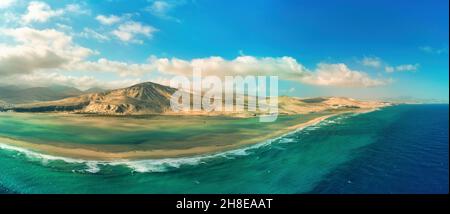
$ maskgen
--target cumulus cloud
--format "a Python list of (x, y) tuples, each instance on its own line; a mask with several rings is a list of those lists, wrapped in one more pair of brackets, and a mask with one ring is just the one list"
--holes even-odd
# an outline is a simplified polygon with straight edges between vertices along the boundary
[(71, 13), (80, 14), (88, 14), (91, 12), (88, 10), (84, 9), (78, 4), (70, 4), (65, 7), (66, 8), (56, 9), (52, 9), (51, 6), (44, 2), (38, 1), (32, 1), (28, 4), (26, 14), (22, 15), (21, 19), (23, 23), (28, 24), (34, 22), (38, 22), (43, 23), (54, 17), (58, 17), (62, 15), (67, 12)]
[[(110, 81), (105, 81), (99, 80), (93, 76), (89, 76), (85, 75), (81, 76), (66, 75), (56, 72), (41, 72), (32, 74), (11, 76), (4, 78), (0, 78), (0, 84), (10, 84), (16, 82), (25, 84), (32, 87), (49, 86), (57, 84), (75, 87), (84, 90), (95, 87), (98, 87), (106, 89), (113, 89), (125, 87), (143, 82), (144, 80), (139, 78), (127, 79), (122, 79)], [(147, 81), (153, 81), (152, 79)]]
[(143, 23), (132, 21), (127, 21), (126, 23), (120, 24), (118, 28), (111, 33), (124, 42), (144, 43), (140, 40), (135, 39), (136, 36), (141, 35), (150, 38), (152, 37), (153, 33), (157, 31), (157, 29), (152, 26), (141, 24)]
[(122, 19), (121, 17), (113, 15), (106, 16), (104, 15), (98, 15), (97, 17), (96, 15), (96, 20), (100, 22), (101, 24), (106, 25), (112, 25), (117, 23), (121, 21)]
[(242, 76), (251, 75), (260, 76), (268, 75), (279, 76), (280, 79), (291, 80), (312, 85), (346, 87), (373, 87), (387, 84), (390, 81), (371, 78), (368, 74), (360, 71), (355, 71), (350, 69), (344, 64), (328, 64), (324, 63), (318, 64), (317, 68), (313, 70), (308, 69), (299, 63), (294, 58), (288, 57), (281, 57), (277, 58), (269, 57), (259, 58), (251, 56), (240, 56), (232, 60), (226, 60), (220, 57), (214, 57), (195, 59), (188, 61), (175, 58), (171, 59), (163, 58), (151, 58), (150, 60), (155, 69), (161, 72), (170, 73), (178, 75), (190, 75), (194, 69), (200, 69), (203, 75), (214, 75), (219, 77), (240, 75)]
[(38, 22), (45, 22), (51, 18), (54, 17), (62, 15), (65, 11), (63, 9), (53, 10), (47, 3), (43, 2), (35, 1), (33, 1), (28, 4), (27, 11), (22, 17), (22, 19), (25, 23)]
[(362, 61), (360, 62), (365, 66), (377, 68), (380, 68), (382, 66), (382, 62), (380, 58), (376, 57), (364, 57)]
[(35, 70), (40, 69), (50, 69), (59, 67), (64, 64), (68, 62), (68, 60), (58, 55), (51, 51), (47, 50), (43, 50), (37, 51), (29, 47), (21, 47), (15, 48), (4, 46), (0, 46), (2, 50), (0, 54), (0, 75), (5, 76), (24, 73), (30, 73)]
[(96, 61), (86, 61), (70, 65), (66, 70), (88, 71), (99, 72), (110, 72), (119, 74), (121, 76), (141, 76), (151, 71), (152, 71), (152, 65), (147, 63), (137, 64), (139, 63), (130, 63), (118, 61), (114, 61), (103, 58)]
[(13, 5), (16, 1), (17, 0), (4, 0), (0, 1), (0, 9), (4, 9), (9, 7)]
[[(313, 69), (308, 69), (292, 57), (269, 57), (239, 56), (234, 59), (228, 60), (217, 56), (187, 60), (175, 58), (163, 58), (151, 57), (145, 63), (135, 63), (111, 60), (104, 58), (93, 61), (87, 59), (97, 52), (78, 45), (72, 41), (72, 37), (63, 32), (52, 29), (39, 30), (27, 27), (20, 28), (1, 29), (0, 33), (13, 39), (13, 43), (4, 44), (0, 42), (0, 77), (3, 81), (7, 79), (21, 81), (50, 82), (77, 85), (81, 87), (100, 83), (87, 77), (77, 77), (65, 76), (59, 73), (72, 71), (85, 72), (110, 72), (123, 78), (134, 77), (134, 80), (138, 80), (152, 71), (157, 71), (164, 75), (184, 75), (191, 76), (194, 69), (201, 69), (204, 75), (212, 75), (221, 77), (230, 76), (245, 76), (249, 75), (260, 76), (277, 76), (281, 79), (294, 81), (307, 84), (322, 86), (353, 87), (372, 87), (390, 83), (385, 80), (372, 78), (367, 73), (350, 69), (344, 64), (330, 64), (322, 63)], [(120, 28), (126, 32), (150, 34), (151, 30), (147, 30), (142, 25), (131, 23), (131, 26)], [(400, 70), (407, 70), (413, 68), (404, 65), (394, 68)], [(91, 32), (87, 28), (85, 32)]]
[(21, 20), (21, 16), (16, 13), (12, 11), (7, 11), (7, 10), (5, 11), (0, 11), (0, 21), (3, 25), (4, 26), (15, 25), (15, 24), (20, 22)]
[[(139, 36), (147, 38), (152, 38), (154, 32), (159, 31), (155, 27), (138, 22), (131, 20), (131, 14), (125, 14), (121, 16), (111, 15), (108, 16), (104, 15), (98, 15), (95, 20), (99, 21), (102, 25), (118, 25), (115, 29), (110, 32), (114, 37), (123, 42), (129, 43), (133, 43), (142, 44), (144, 40), (138, 39)], [(95, 33), (90, 30), (90, 32), (84, 32), (84, 37), (90, 36), (99, 40), (106, 40), (106, 36), (101, 36)]]
[(373, 87), (388, 84), (390, 80), (379, 79), (371, 78), (367, 73), (359, 71), (352, 70), (344, 64), (331, 64), (321, 63), (313, 70), (308, 69), (291, 57), (265, 57), (259, 58), (251, 56), (240, 56), (232, 60), (227, 60), (221, 57), (211, 57), (186, 60), (175, 58), (161, 58), (151, 57), (147, 63), (137, 64), (108, 60), (103, 58), (97, 61), (89, 62), (82, 62), (71, 68), (80, 71), (90, 71), (113, 72), (118, 74), (123, 77), (130, 76), (141, 76), (152, 71), (157, 71), (164, 74), (175, 75), (182, 75), (191, 76), (194, 69), (200, 69), (203, 76), (209, 76), (213, 75), (222, 78), (226, 76), (245, 76), (249, 75), (260, 76), (277, 76), (281, 79), (295, 81), (302, 83), (321, 86), (352, 87)]
[(58, 84), (80, 88), (88, 88), (93, 87), (98, 85), (98, 81), (94, 77), (86, 76), (77, 77), (68, 75), (63, 75), (59, 73), (55, 72), (39, 72), (41, 73), (36, 73), (24, 75), (18, 75), (7, 78), (0, 81), (3, 82), (7, 81), (12, 82), (21, 82), (27, 84), (27, 86), (47, 86), (51, 85)]
[(384, 85), (388, 84), (389, 80), (375, 79), (372, 78), (366, 73), (349, 69), (346, 65), (341, 63), (337, 64), (332, 64), (320, 63), (312, 74), (302, 79), (303, 82), (314, 85), (325, 86), (350, 87), (372, 87)]
[(13, 45), (9, 44), (0, 44), (2, 50), (0, 53), (0, 73), (3, 75), (10, 75), (28, 73), (41, 69), (50, 69), (59, 68), (63, 65), (80, 61), (93, 53), (92, 50), (77, 45), (72, 42), (72, 38), (64, 33), (51, 29), (39, 30), (26, 27), (10, 29), (1, 29), (0, 33), (13, 39), (17, 43)]
[(192, 73), (193, 69), (201, 69), (204, 75), (215, 75), (221, 77), (239, 75), (272, 75), (276, 74), (286, 79), (296, 79), (304, 75), (308, 72), (305, 67), (300, 64), (294, 59), (290, 57), (286, 57), (274, 58), (270, 57), (258, 58), (251, 56), (240, 56), (232, 60), (226, 60), (221, 57), (213, 57), (194, 59), (190, 61), (174, 58), (170, 59), (166, 58), (151, 58), (150, 61), (158, 71), (181, 75), (187, 75)]
[(65, 8), (65, 12), (68, 12), (76, 14), (89, 14), (92, 12), (88, 9), (86, 9), (81, 6), (82, 5), (76, 4), (68, 4)]
[(36, 77), (36, 72), (43, 72), (51, 70), (70, 71), (103, 72), (109, 72), (116, 73), (122, 76), (140, 76), (152, 70), (150, 64), (146, 63), (140, 64), (117, 61), (113, 61), (103, 58), (96, 61), (90, 61), (86, 59), (96, 52), (92, 50), (78, 45), (72, 41), (72, 37), (62, 32), (50, 29), (39, 30), (27, 27), (6, 29), (0, 29), (1, 34), (12, 38), (16, 44), (6, 44), (0, 43), (1, 52), (0, 53), (0, 77), (27, 75)]

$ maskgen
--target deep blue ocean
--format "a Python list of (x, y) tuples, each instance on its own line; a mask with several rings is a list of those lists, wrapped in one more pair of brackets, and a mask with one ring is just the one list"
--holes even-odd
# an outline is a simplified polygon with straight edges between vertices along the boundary
[(448, 136), (449, 128), (449, 110), (448, 105), (416, 105), (412, 106), (400, 106), (393, 108), (400, 113), (394, 122), (379, 131), (375, 143), (360, 149), (356, 158), (337, 168), (318, 184), (311, 192), (316, 193), (448, 193), (449, 189), (448, 183), (449, 175), (449, 146), (449, 140)]
[(449, 146), (449, 105), (399, 105), (364, 114), (335, 116), (320, 123), (276, 139), (246, 148), (214, 155), (173, 159), (114, 162), (101, 162), (67, 159), (37, 154), (26, 150), (20, 150), (3, 146), (0, 150), (0, 192), (7, 193), (448, 193), (449, 187)]

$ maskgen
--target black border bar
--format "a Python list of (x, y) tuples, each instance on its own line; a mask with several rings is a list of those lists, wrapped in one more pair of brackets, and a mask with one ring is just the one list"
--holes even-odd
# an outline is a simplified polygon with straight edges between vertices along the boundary
[[(9, 208), (16, 211), (23, 208), (41, 210), (59, 210), (64, 213), (65, 210), (70, 209), (70, 211), (85, 211), (88, 209), (105, 209), (115, 211), (146, 210), (150, 211), (155, 210), (178, 211), (194, 211), (205, 212), (200, 209), (177, 209), (176, 204), (184, 199), (192, 201), (211, 201), (211, 204), (215, 203), (219, 206), (211, 206), (208, 212), (215, 211), (221, 211), (250, 210), (260, 212), (282, 210), (326, 210), (330, 211), (341, 210), (368, 210), (372, 211), (395, 210), (422, 210), (426, 211), (435, 210), (449, 210), (448, 198), (448, 194), (444, 195), (337, 195), (287, 195), (269, 194), (255, 195), (243, 194), (219, 195), (215, 194), (177, 195), (168, 194), (158, 195), (148, 194), (150, 195), (61, 195), (52, 194), (48, 195), (0, 195), (0, 209)], [(221, 199), (247, 199), (251, 200), (272, 199), (270, 208), (252, 208), (248, 209), (240, 208), (230, 208), (226, 209), (220, 208)]]

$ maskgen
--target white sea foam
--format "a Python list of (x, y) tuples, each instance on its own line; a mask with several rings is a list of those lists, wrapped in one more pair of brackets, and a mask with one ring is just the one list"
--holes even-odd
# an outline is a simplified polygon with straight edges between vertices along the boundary
[(39, 159), (43, 161), (56, 161), (58, 160), (63, 161), (69, 163), (84, 163), (85, 161), (77, 159), (68, 158), (64, 157), (54, 156), (40, 153), (23, 148), (0, 143), (0, 149), (14, 151), (18, 152), (25, 155), (27, 157), (33, 159)]
[(99, 164), (93, 161), (88, 161), (87, 160), (86, 165), (88, 168), (84, 170), (87, 172), (92, 173), (96, 173), (100, 171), (100, 167), (97, 165)]
[(241, 149), (209, 155), (180, 158), (153, 159), (139, 160), (126, 160), (126, 159), (111, 161), (103, 161), (89, 160), (70, 158), (63, 157), (44, 154), (22, 148), (0, 143), (0, 149), (5, 150), (14, 151), (24, 155), (28, 158), (34, 160), (39, 160), (42, 164), (46, 165), (50, 162), (55, 161), (62, 161), (71, 164), (85, 164), (87, 169), (79, 170), (74, 170), (74, 172), (80, 172), (97, 173), (101, 170), (101, 166), (107, 166), (105, 165), (116, 166), (122, 165), (128, 167), (135, 172), (164, 172), (171, 168), (178, 168), (184, 165), (196, 165), (204, 163), (207, 160), (221, 157), (224, 158), (232, 158), (232, 157), (248, 155), (247, 150), (257, 148), (257, 146), (253, 146)]
[(87, 167), (82, 170), (73, 170), (73, 172), (90, 173), (96, 173), (100, 172), (102, 166), (125, 166), (129, 168), (134, 172), (144, 173), (147, 172), (163, 172), (169, 170), (169, 169), (180, 168), (181, 166), (205, 164), (209, 160), (221, 158), (233, 159), (240, 156), (246, 156), (252, 154), (254, 150), (271, 145), (274, 142), (283, 144), (295, 142), (296, 140), (288, 136), (301, 131), (311, 131), (330, 124), (339, 123), (338, 121), (357, 114), (353, 114), (351, 115), (342, 115), (335, 117), (329, 118), (320, 122), (313, 124), (309, 126), (300, 128), (276, 138), (270, 139), (258, 144), (256, 144), (243, 148), (212, 154), (189, 157), (173, 158), (157, 159), (135, 160), (126, 160), (104, 161), (88, 160), (55, 156), (40, 153), (23, 148), (0, 143), (0, 149), (14, 151), (23, 154), (28, 158), (35, 160), (40, 160), (45, 165), (53, 161), (62, 161), (71, 164), (83, 164)]
[(282, 144), (286, 143), (290, 143), (295, 142), (295, 139), (287, 137), (281, 139), (277, 142), (279, 143), (283, 143)]
[(280, 138), (276, 138), (267, 141), (263, 143), (257, 144), (240, 149), (237, 149), (219, 153), (207, 155), (203, 155), (188, 157), (157, 159), (133, 160), (126, 160), (126, 159), (110, 161), (103, 161), (79, 159), (56, 156), (44, 154), (23, 148), (0, 143), (0, 149), (5, 150), (14, 151), (24, 155), (28, 158), (34, 160), (39, 160), (42, 164), (46, 165), (53, 161), (62, 161), (71, 164), (84, 164), (87, 168), (80, 170), (73, 170), (73, 172), (80, 173), (97, 173), (101, 171), (101, 166), (125, 166), (131, 169), (132, 171), (141, 173), (150, 172), (163, 172), (171, 169), (178, 168), (184, 165), (197, 165), (206, 163), (206, 161), (213, 159), (222, 158), (233, 159), (239, 156), (245, 156), (250, 154), (250, 151), (261, 147), (269, 145), (275, 140)]

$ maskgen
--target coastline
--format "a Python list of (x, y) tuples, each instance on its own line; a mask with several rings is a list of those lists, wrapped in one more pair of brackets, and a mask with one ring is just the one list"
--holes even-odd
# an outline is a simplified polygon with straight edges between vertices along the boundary
[(32, 143), (0, 136), (0, 145), (2, 144), (25, 149), (34, 152), (46, 155), (83, 160), (102, 161), (133, 160), (158, 159), (173, 158), (180, 158), (204, 155), (211, 155), (229, 151), (263, 143), (271, 139), (274, 139), (303, 128), (317, 124), (331, 117), (347, 113), (366, 113), (377, 109), (366, 109), (364, 110), (340, 112), (317, 117), (302, 123), (280, 129), (274, 132), (255, 138), (247, 139), (237, 143), (228, 145), (199, 146), (190, 148), (180, 149), (164, 149), (142, 150), (119, 152), (113, 152), (89, 149), (85, 148), (71, 148), (52, 145)]

